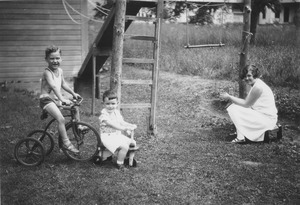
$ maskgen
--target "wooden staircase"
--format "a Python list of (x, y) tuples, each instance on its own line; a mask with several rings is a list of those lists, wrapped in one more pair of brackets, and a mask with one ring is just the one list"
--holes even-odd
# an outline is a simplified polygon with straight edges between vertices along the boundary
[[(125, 27), (122, 27), (122, 31), (124, 28), (124, 33), (133, 21), (142, 21), (153, 22), (155, 26), (154, 36), (128, 35), (124, 34), (123, 40), (134, 40), (149, 41), (153, 43), (153, 53), (152, 58), (121, 58), (117, 57), (117, 61), (121, 60), (121, 64), (131, 63), (132, 64), (148, 64), (152, 65), (152, 79), (147, 80), (121, 79), (119, 80), (118, 93), (121, 94), (121, 86), (124, 85), (137, 85), (135, 86), (147, 85), (151, 86), (150, 102), (146, 102), (130, 104), (120, 104), (120, 109), (129, 109), (144, 108), (149, 109), (150, 115), (147, 119), (147, 131), (149, 135), (156, 135), (157, 131), (156, 122), (157, 87), (158, 87), (158, 72), (160, 44), (161, 17), (162, 13), (163, 1), (149, 1), (127, 0), (126, 5), (126, 11), (124, 8), (123, 12), (118, 13), (118, 20), (121, 13), (125, 12)], [(106, 20), (102, 26), (94, 42), (93, 46), (90, 50), (79, 72), (78, 77), (80, 79), (93, 82), (92, 89), (92, 114), (94, 114), (95, 104), (95, 96), (100, 93), (99, 80), (99, 76), (97, 74), (110, 55), (114, 57), (123, 55), (122, 54), (112, 53), (113, 48), (113, 30), (115, 25), (116, 9), (118, 7), (113, 7), (110, 12)], [(157, 17), (153, 18), (143, 17), (136, 17), (137, 14), (142, 7), (157, 7)], [(98, 91), (96, 92), (97, 87)]]
[[(113, 29), (115, 17), (115, 7), (113, 7), (110, 12), (107, 18), (101, 28), (93, 44), (95, 45), (99, 52), (98, 51), (96, 62), (97, 62), (96, 69), (97, 67), (96, 73), (102, 67), (110, 55), (111, 55), (113, 38)], [(92, 71), (93, 63), (92, 59), (94, 51), (94, 47), (91, 47), (79, 71), (78, 76), (79, 79), (88, 81), (92, 79)], [(154, 1), (130, 1), (127, 3), (126, 16), (136, 16), (139, 11), (142, 7), (155, 7), (157, 3)], [(129, 19), (125, 22), (125, 32), (133, 20), (139, 20), (137, 19)]]

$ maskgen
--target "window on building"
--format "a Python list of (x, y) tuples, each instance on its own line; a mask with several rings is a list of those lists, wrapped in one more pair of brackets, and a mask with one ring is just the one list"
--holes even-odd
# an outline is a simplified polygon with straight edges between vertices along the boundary
[(239, 11), (241, 11), (242, 13), (244, 6), (243, 4), (232, 4), (232, 10)]
[(275, 12), (275, 18), (280, 18), (280, 10), (279, 12)]
[(264, 10), (262, 12), (262, 19), (266, 19), (266, 9), (264, 7)]
[(289, 22), (289, 18), (290, 12), (289, 7), (284, 7), (284, 22)]

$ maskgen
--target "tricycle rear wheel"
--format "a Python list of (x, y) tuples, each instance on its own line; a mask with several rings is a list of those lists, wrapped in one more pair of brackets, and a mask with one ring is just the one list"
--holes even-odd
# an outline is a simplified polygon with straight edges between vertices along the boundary
[(52, 151), (54, 147), (54, 140), (52, 136), (47, 132), (43, 130), (35, 130), (33, 131), (26, 136), (29, 137), (34, 138), (38, 140), (43, 144), (45, 151), (45, 155), (48, 156)]
[(40, 141), (34, 138), (28, 137), (30, 138), (25, 138), (19, 141), (18, 142), (15, 147), (14, 150), (14, 155), (16, 160), (21, 164), (27, 166), (35, 166), (39, 165), (44, 161), (45, 153), (44, 147)]

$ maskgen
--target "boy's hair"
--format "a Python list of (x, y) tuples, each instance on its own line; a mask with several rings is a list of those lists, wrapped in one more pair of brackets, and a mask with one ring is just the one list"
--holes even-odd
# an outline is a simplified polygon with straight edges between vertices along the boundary
[(117, 95), (114, 91), (110, 90), (108, 90), (104, 92), (103, 95), (103, 101), (104, 103), (106, 97), (107, 98), (110, 100), (114, 99), (118, 99)]
[(243, 69), (240, 77), (242, 78), (240, 79), (245, 79), (248, 72), (251, 71), (251, 72), (253, 76), (253, 78), (258, 78), (262, 76), (260, 76), (260, 72), (259, 70), (256, 66), (252, 64), (250, 64), (246, 65)]
[(54, 45), (50, 45), (52, 46), (48, 46), (45, 50), (45, 59), (52, 53), (59, 51), (60, 55), (62, 53), (60, 48)]

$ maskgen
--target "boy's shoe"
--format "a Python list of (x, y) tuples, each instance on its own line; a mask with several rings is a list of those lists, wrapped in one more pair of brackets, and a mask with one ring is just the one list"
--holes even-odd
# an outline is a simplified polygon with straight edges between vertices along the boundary
[(79, 150), (76, 148), (75, 147), (73, 144), (69, 144), (69, 145), (62, 144), (62, 148), (69, 151), (77, 154), (78, 152), (79, 154)]
[(116, 168), (120, 170), (124, 170), (125, 169), (125, 165), (123, 164), (116, 164)]
[(129, 145), (129, 151), (135, 151), (139, 150), (139, 147), (137, 146), (130, 147)]
[(82, 134), (86, 134), (89, 130), (90, 129), (86, 126), (80, 125), (79, 124), (78, 129)]
[(99, 165), (101, 165), (106, 162), (111, 162), (113, 158), (112, 156), (108, 157), (107, 158), (103, 160), (102, 157), (101, 157), (97, 155), (95, 156), (94, 156), (92, 160), (94, 164)]
[(93, 163), (97, 165), (101, 165), (102, 163), (102, 158), (99, 156), (97, 155), (92, 158)]
[(134, 158), (133, 161), (133, 162), (132, 166), (129, 165), (129, 158), (126, 158), (124, 161), (124, 165), (129, 166), (127, 167), (137, 167), (137, 162)]
[(82, 125), (78, 125), (78, 129), (82, 131), (87, 130), (89, 128), (86, 126)]
[(107, 162), (112, 161), (113, 157), (111, 156), (107, 157), (104, 161), (103, 159), (103, 162)]

